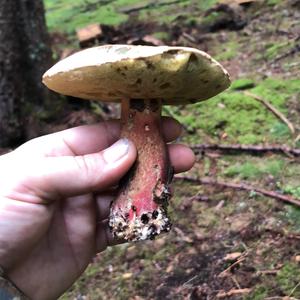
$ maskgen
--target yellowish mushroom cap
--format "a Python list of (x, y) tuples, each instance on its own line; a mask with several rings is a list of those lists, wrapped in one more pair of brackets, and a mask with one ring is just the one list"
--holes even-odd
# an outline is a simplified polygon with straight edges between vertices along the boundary
[(126, 99), (161, 99), (164, 104), (174, 105), (198, 102), (212, 97), (223, 91), (231, 84), (228, 73), (219, 63), (204, 52), (193, 48), (161, 46), (106, 45), (87, 49), (74, 54), (60, 61), (44, 74), (43, 81), (48, 88), (62, 94), (86, 99), (117, 102)]

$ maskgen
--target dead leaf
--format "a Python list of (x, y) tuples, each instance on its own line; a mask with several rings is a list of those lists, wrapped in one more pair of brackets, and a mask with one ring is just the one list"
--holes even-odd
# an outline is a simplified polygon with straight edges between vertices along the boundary
[(241, 252), (234, 252), (232, 253), (228, 253), (224, 258), (225, 261), (234, 261), (238, 259), (242, 254)]
[(126, 273), (122, 274), (122, 279), (126, 279), (124, 280), (130, 279), (133, 275), (133, 273)]

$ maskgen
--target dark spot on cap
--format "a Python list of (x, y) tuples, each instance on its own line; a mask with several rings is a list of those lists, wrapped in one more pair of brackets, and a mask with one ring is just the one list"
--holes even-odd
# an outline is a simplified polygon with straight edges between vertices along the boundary
[(155, 69), (154, 65), (150, 62), (146, 60), (145, 61), (147, 69)]
[(187, 65), (187, 71), (190, 72), (196, 69), (195, 68), (195, 67), (198, 63), (198, 59), (196, 55), (197, 54), (191, 53), (188, 60)]
[(221, 87), (221, 85), (219, 83), (217, 86), (216, 84), (216, 89), (220, 89)]
[(208, 84), (209, 82), (210, 81), (206, 79), (202, 79), (201, 82), (205, 84)]
[(178, 54), (181, 51), (178, 49), (172, 49), (174, 50), (169, 50), (166, 52), (165, 52), (161, 55), (162, 59), (174, 59), (174, 56)]
[(143, 224), (148, 224), (149, 220), (149, 216), (148, 218), (147, 214), (143, 214), (141, 217), (141, 220)]
[(126, 73), (123, 71), (122, 70), (119, 66), (116, 70), (116, 72), (123, 76), (124, 77), (126, 77)]
[(169, 50), (165, 53), (168, 54), (174, 55), (179, 54), (177, 53), (181, 50), (177, 49), (171, 49), (173, 50)]
[(136, 81), (136, 84), (141, 84), (142, 83), (142, 79), (140, 78), (139, 77)]
[(198, 59), (195, 53), (191, 53), (189, 58), (188, 63), (193, 63), (198, 62)]
[(153, 78), (153, 83), (157, 82), (157, 78)]
[(170, 87), (171, 85), (171, 84), (167, 82), (168, 83), (165, 83), (161, 85), (160, 84), (160, 89), (166, 89)]
[(155, 69), (154, 65), (144, 57), (140, 57), (140, 58), (135, 59), (141, 61), (145, 63), (147, 69)]

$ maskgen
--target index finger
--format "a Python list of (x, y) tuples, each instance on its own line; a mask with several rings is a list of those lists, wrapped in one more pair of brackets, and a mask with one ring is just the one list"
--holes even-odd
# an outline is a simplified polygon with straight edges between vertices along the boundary
[[(32, 140), (19, 147), (16, 151), (28, 152), (32, 155), (45, 156), (76, 155), (83, 155), (98, 152), (108, 147), (120, 138), (121, 125), (119, 120), (109, 120), (111, 121), (106, 121), (93, 125), (85, 125), (68, 129), (55, 133), (43, 136)], [(181, 134), (181, 126), (179, 122), (172, 118), (168, 117), (162, 117), (162, 129), (164, 138), (166, 142), (170, 142), (176, 139)]]

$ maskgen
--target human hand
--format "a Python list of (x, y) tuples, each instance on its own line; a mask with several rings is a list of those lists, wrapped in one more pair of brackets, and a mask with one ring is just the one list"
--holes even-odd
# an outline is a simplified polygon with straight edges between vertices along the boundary
[[(33, 299), (57, 299), (80, 276), (96, 253), (103, 251), (106, 247), (115, 243), (109, 231), (107, 222), (110, 204), (113, 199), (112, 189), (132, 165), (136, 157), (136, 147), (128, 140), (118, 140), (120, 132), (120, 125), (118, 121), (110, 121), (94, 125), (77, 127), (29, 141), (14, 151), (0, 157), (0, 265), (5, 269), (8, 276), (26, 295)], [(193, 152), (186, 146), (173, 144), (169, 146), (170, 159), (176, 173), (190, 169), (194, 162)], [(167, 143), (179, 137), (181, 126), (171, 118), (163, 118), (163, 132)]]

